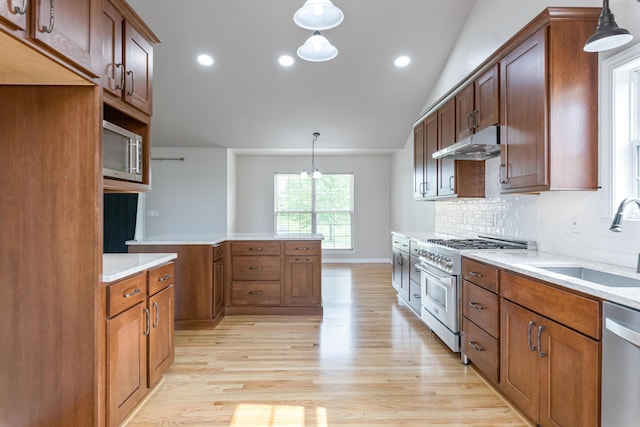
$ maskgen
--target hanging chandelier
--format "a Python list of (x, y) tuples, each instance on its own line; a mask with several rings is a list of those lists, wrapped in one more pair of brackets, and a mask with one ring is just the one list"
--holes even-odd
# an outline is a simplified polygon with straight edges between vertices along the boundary
[(310, 167), (304, 168), (300, 174), (300, 178), (307, 178), (310, 176), (315, 179), (321, 178), (322, 174), (319, 169), (315, 165), (315, 143), (320, 135), (319, 131), (313, 133), (312, 148), (312, 162)]
[(297, 54), (301, 59), (313, 62), (321, 62), (328, 61), (336, 57), (338, 53), (337, 48), (330, 43), (319, 31), (315, 31), (312, 36), (308, 38), (304, 44), (297, 49)]
[(299, 27), (310, 30), (326, 30), (337, 27), (344, 20), (344, 13), (329, 0), (307, 0), (302, 7), (295, 12), (293, 20)]

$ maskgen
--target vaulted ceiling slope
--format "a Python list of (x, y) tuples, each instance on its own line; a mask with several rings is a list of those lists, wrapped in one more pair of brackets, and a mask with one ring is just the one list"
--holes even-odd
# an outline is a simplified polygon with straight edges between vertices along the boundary
[[(345, 17), (341, 26), (322, 32), (339, 51), (337, 58), (325, 63), (310, 63), (297, 58), (295, 51), (312, 33), (295, 25), (292, 16), (305, 0), (189, 0), (181, 2), (166, 0), (128, 0), (162, 41), (154, 50), (154, 94), (153, 145), (168, 147), (228, 147), (239, 153), (272, 150), (292, 153), (309, 149), (314, 131), (322, 132), (315, 147), (320, 154), (324, 150), (384, 152), (401, 149), (411, 132), (411, 126), (420, 113), (474, 4), (471, 0), (334, 0), (334, 4), (343, 10)], [(209, 53), (216, 61), (208, 68), (197, 64), (196, 56), (201, 53)], [(278, 64), (278, 57), (284, 54), (292, 55), (297, 62), (286, 69)], [(394, 67), (394, 58), (406, 54), (413, 60), (407, 68)]]

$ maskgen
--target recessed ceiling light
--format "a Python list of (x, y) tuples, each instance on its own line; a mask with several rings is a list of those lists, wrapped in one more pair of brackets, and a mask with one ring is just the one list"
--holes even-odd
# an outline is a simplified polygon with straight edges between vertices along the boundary
[(288, 67), (294, 64), (294, 58), (288, 55), (283, 55), (279, 57), (278, 61), (280, 64), (281, 65), (285, 67)]
[(405, 67), (410, 64), (411, 60), (408, 56), (399, 56), (394, 62), (395, 66), (400, 67)]
[(209, 66), (213, 64), (214, 62), (213, 58), (211, 56), (204, 54), (200, 54), (202, 55), (198, 55), (197, 60), (201, 65)]

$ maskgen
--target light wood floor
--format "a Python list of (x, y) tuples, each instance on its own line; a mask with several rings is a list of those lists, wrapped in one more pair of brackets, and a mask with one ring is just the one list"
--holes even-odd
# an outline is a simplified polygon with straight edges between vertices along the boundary
[(159, 388), (129, 422), (128, 427), (153, 426), (283, 426), (329, 427), (352, 425), (367, 426), (391, 425), (400, 426), (460, 425), (487, 426), (527, 426), (524, 421), (468, 367), (461, 364), (458, 356), (449, 351), (407, 307), (399, 304), (391, 284), (391, 268), (385, 264), (323, 266), (324, 316), (227, 316), (214, 330), (196, 331), (176, 331), (176, 359)]

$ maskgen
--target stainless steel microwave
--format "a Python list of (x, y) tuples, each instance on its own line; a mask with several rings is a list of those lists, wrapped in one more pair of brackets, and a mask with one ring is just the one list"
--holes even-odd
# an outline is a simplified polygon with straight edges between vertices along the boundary
[(142, 182), (143, 178), (142, 174), (143, 150), (142, 137), (128, 130), (107, 121), (103, 121), (103, 175), (106, 177), (138, 182)]

